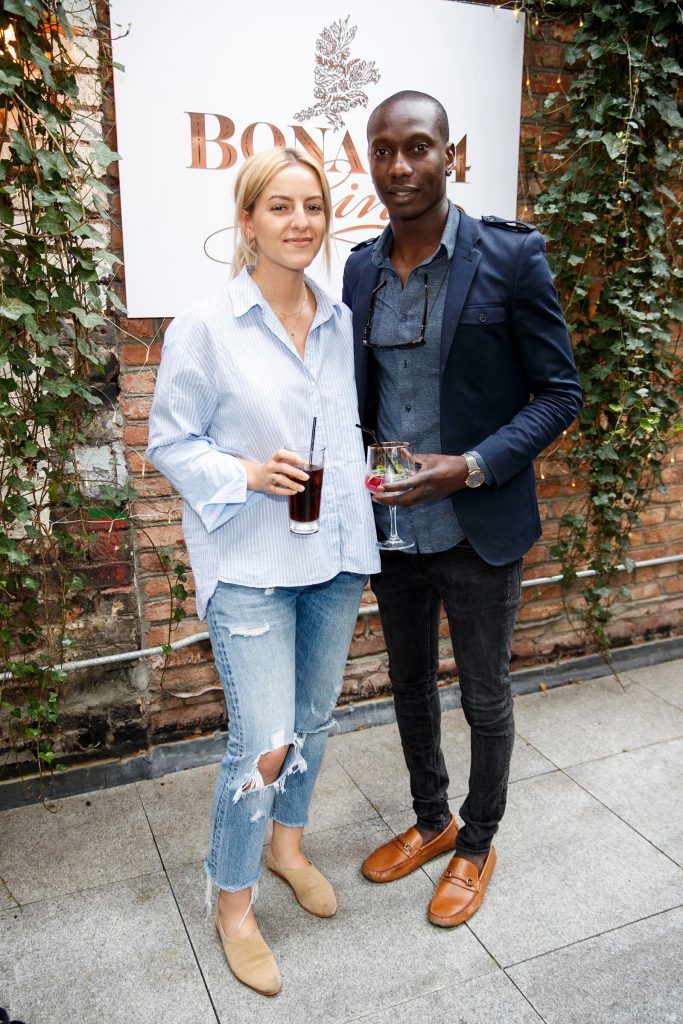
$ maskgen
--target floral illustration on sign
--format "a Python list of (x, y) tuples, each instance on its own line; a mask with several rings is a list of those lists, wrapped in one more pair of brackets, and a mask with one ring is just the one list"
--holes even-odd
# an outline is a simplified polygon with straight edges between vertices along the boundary
[(315, 105), (304, 109), (294, 115), (295, 119), (302, 122), (323, 114), (335, 130), (340, 129), (344, 123), (341, 115), (352, 108), (368, 105), (368, 95), (362, 90), (367, 84), (380, 82), (380, 74), (374, 61), (367, 61), (350, 57), (350, 46), (357, 32), (357, 26), (349, 26), (350, 14), (344, 20), (340, 19), (324, 29), (317, 38), (314, 78), (314, 91)]

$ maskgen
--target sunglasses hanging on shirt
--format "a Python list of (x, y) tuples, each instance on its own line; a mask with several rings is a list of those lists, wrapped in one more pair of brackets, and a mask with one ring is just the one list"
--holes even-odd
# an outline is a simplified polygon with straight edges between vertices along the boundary
[(424, 299), (420, 333), (418, 338), (401, 343), (389, 344), (377, 343), (370, 341), (375, 304), (377, 296), (386, 283), (386, 279), (382, 280), (373, 290), (371, 294), (367, 318), (362, 339), (363, 346), (367, 348), (381, 350), (418, 348), (425, 345), (425, 335), (427, 324), (435, 306), (444, 283), (449, 274), (449, 267), (443, 276), (430, 310), (428, 308), (429, 299), (428, 290), (428, 275), (424, 274)]

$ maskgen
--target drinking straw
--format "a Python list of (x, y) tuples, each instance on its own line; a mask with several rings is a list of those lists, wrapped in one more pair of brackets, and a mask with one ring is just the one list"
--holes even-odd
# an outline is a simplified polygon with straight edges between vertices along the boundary
[(317, 421), (317, 417), (314, 416), (313, 418), (311, 438), (310, 441), (309, 461), (309, 466), (313, 465), (312, 459), (316, 430)]
[(380, 447), (381, 445), (378, 439), (376, 433), (372, 429), (364, 427), (360, 423), (355, 426), (363, 432), (368, 434), (372, 437), (374, 442), (376, 446)]
[[(377, 447), (385, 447), (378, 439), (376, 434), (372, 429), (364, 427), (360, 424), (356, 424), (356, 427), (362, 431), (370, 435), (373, 439)], [(388, 449), (386, 449), (386, 456), (393, 471), (398, 475), (398, 469), (390, 455)]]

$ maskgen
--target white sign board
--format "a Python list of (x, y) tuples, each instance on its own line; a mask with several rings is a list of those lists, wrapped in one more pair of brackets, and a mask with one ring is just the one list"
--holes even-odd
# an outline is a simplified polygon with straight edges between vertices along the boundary
[(329, 278), (316, 262), (310, 273), (335, 296), (340, 295), (342, 268), (351, 246), (382, 231), (387, 214), (376, 196), (368, 170), (366, 132), (368, 113), (385, 98), (403, 89), (421, 90), (440, 99), (449, 114), (451, 139), (457, 146), (457, 168), (447, 187), (451, 199), (473, 216), (489, 213), (514, 218), (516, 206), (524, 19), (513, 11), (442, 0), (314, 0), (254, 0), (240, 4), (218, 0), (110, 0), (114, 60), (126, 68), (114, 74), (128, 312), (131, 317), (171, 316), (229, 280), (234, 214), (232, 195), (235, 173), (247, 156), (276, 144), (305, 148), (325, 164), (334, 200), (334, 259)]

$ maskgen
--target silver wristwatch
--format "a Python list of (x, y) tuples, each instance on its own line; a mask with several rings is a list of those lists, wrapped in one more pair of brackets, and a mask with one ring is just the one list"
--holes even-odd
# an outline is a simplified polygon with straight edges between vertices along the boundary
[(470, 488), (476, 488), (482, 485), (485, 481), (485, 475), (473, 454), (467, 451), (463, 456), (466, 462), (468, 469), (468, 475), (465, 481), (466, 486)]

